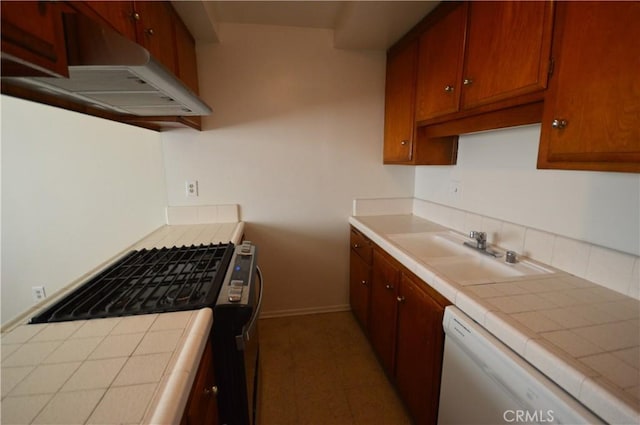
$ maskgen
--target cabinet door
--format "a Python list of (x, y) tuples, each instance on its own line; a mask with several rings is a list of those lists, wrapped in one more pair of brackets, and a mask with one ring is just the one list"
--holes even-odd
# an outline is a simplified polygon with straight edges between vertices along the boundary
[(396, 51), (389, 52), (387, 59), (385, 97), (384, 146), (383, 159), (384, 163), (405, 163), (412, 161), (414, 137), (415, 118), (414, 114), (415, 92), (415, 83), (417, 64), (417, 42), (415, 41)]
[(399, 392), (416, 424), (436, 424), (444, 339), (444, 334), (442, 326), (444, 307), (428, 295), (420, 286), (426, 284), (412, 279), (403, 273), (399, 293), (396, 359), (396, 384)]
[(640, 2), (559, 2), (557, 8), (553, 55), (555, 64), (545, 101), (538, 162), (539, 168), (556, 168), (640, 172)]
[(137, 35), (138, 43), (144, 46), (151, 54), (155, 58), (167, 68), (173, 75), (177, 74), (176, 69), (175, 34), (171, 6), (169, 2), (147, 1), (134, 1), (134, 7), (140, 18), (137, 22)]
[(387, 373), (392, 377), (394, 369), (395, 334), (397, 303), (396, 296), (400, 272), (397, 265), (378, 251), (374, 249), (372, 272), (371, 301), (371, 307), (369, 319), (369, 330), (370, 340), (374, 349), (378, 355), (383, 366)]
[(40, 75), (60, 77), (68, 77), (67, 61), (64, 30), (60, 5), (55, 2), (41, 1), (2, 1), (0, 5), (1, 11), (2, 76), (36, 76)]
[(467, 3), (463, 3), (456, 6), (437, 21), (422, 34), (419, 41), (418, 68), (416, 100), (416, 121), (425, 120), (458, 111), (461, 90), (462, 66), (465, 32), (467, 16)]
[(87, 1), (83, 3), (89, 7), (113, 27), (118, 32), (131, 40), (136, 41), (136, 35), (135, 24), (136, 20), (132, 1)]
[(548, 1), (476, 1), (469, 4), (469, 20), (464, 64), (462, 103), (463, 108), (469, 108), (544, 89), (547, 83), (552, 29), (552, 3)]
[(207, 424), (214, 425), (218, 423), (218, 413), (216, 391), (214, 386), (215, 382), (212, 351), (211, 344), (207, 342), (194, 382), (181, 423), (181, 425), (190, 425)]
[(361, 325), (363, 329), (368, 330), (369, 310), (370, 290), (371, 280), (370, 282), (371, 268), (352, 248), (350, 251), (350, 303), (353, 314)]
[(180, 18), (174, 14), (176, 51), (177, 67), (177, 77), (192, 91), (197, 94), (199, 93), (197, 65), (197, 60), (195, 46), (195, 42), (192, 36)]

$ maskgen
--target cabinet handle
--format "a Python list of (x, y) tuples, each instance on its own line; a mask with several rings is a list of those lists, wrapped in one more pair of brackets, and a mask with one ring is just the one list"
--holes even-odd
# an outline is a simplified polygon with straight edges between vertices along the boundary
[(361, 283), (363, 286), (367, 286), (367, 284), (366, 280), (362, 280)]
[(454, 91), (454, 87), (450, 85), (446, 85), (448, 86), (445, 86), (444, 91), (448, 93), (450, 93)]
[(463, 80), (463, 84), (466, 85), (471, 85), (473, 81), (472, 79), (468, 78), (467, 78)]
[(408, 140), (403, 140), (400, 142), (402, 146), (406, 146), (409, 142)]
[(136, 12), (133, 12), (132, 15), (131, 14), (133, 20), (138, 21), (140, 20), (140, 14)]
[(149, 28), (145, 30), (146, 34), (150, 36), (153, 36), (155, 33), (153, 28)]
[(567, 126), (568, 122), (566, 120), (562, 119), (554, 119), (552, 122), (552, 127), (555, 129), (563, 129)]
[(356, 249), (360, 248), (360, 245), (357, 243), (356, 242), (353, 246), (354, 249)]
[(209, 388), (205, 388), (204, 390), (204, 394), (208, 396), (213, 395), (217, 395), (218, 393), (218, 387), (216, 386), (212, 386)]
[(404, 303), (405, 301), (405, 297), (403, 296), (397, 296), (397, 298), (396, 298), (398, 303)]
[(387, 290), (391, 290), (395, 288), (394, 287), (392, 284), (386, 284), (385, 287)]

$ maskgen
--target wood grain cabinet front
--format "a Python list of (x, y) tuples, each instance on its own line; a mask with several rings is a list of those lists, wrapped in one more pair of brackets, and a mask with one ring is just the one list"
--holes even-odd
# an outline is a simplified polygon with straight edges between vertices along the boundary
[(41, 76), (68, 77), (66, 48), (61, 6), (57, 2), (43, 1), (1, 1), (0, 5), (1, 23), (2, 76)]
[(369, 239), (354, 228), (351, 228), (350, 237), (350, 268), (349, 291), (349, 297), (351, 309), (364, 332), (368, 333), (369, 320), (371, 280), (372, 244)]
[(218, 424), (217, 389), (215, 385), (215, 381), (212, 350), (211, 343), (207, 341), (192, 388), (180, 425), (199, 425), (203, 424), (214, 425)]
[(485, 106), (480, 112), (517, 105), (521, 102), (530, 102), (530, 98), (517, 97), (546, 89), (553, 19), (551, 2), (503, 1), (461, 2), (459, 3), (444, 3), (436, 13), (433, 22), (420, 36), (416, 102), (416, 119), (418, 123), (461, 111), (466, 111)]
[(417, 64), (417, 41), (408, 44), (389, 51), (387, 55), (385, 98), (384, 143), (383, 159), (384, 163), (410, 163), (413, 159), (415, 119), (414, 113), (415, 93), (415, 83)]
[(631, 172), (640, 172), (640, 2), (595, 1), (591, 2), (559, 2), (557, 6), (553, 53), (555, 63), (545, 100), (538, 160), (538, 168), (547, 168)]
[(416, 424), (435, 424), (437, 420), (444, 342), (444, 334), (442, 325), (445, 306), (449, 304), (445, 299), (416, 277), (408, 273), (403, 273), (397, 298), (398, 306), (395, 377), (398, 390)]
[(397, 301), (397, 293), (400, 280), (400, 273), (399, 264), (380, 249), (374, 249), (373, 256), (370, 312), (369, 321), (369, 335), (371, 343), (380, 360), (385, 371), (390, 376), (394, 375)]

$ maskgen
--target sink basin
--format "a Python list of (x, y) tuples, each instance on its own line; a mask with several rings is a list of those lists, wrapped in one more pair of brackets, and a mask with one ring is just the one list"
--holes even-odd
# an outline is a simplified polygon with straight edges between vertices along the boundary
[(425, 232), (423, 233), (410, 233), (389, 235), (388, 238), (394, 242), (403, 249), (411, 254), (415, 257), (422, 260), (438, 257), (446, 257), (469, 254), (470, 249), (463, 246), (464, 238), (458, 236), (449, 232)]
[(490, 247), (501, 253), (502, 257), (497, 258), (486, 255), (462, 244), (468, 239), (453, 232), (425, 232), (419, 233), (392, 234), (387, 237), (402, 249), (440, 274), (463, 286), (503, 281), (516, 280), (521, 277), (543, 275), (555, 272), (521, 257), (516, 264), (505, 263), (504, 258), (504, 251)]
[(542, 275), (552, 273), (552, 271), (533, 263), (528, 260), (521, 260), (514, 264), (505, 263), (503, 259), (484, 256), (479, 254), (463, 257), (453, 258), (449, 258), (445, 261), (433, 263), (433, 267), (439, 272), (462, 286), (492, 282), (513, 280), (518, 277)]

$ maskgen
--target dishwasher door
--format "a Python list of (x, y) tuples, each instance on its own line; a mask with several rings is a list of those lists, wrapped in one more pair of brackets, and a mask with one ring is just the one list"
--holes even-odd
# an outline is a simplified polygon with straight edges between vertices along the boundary
[(446, 307), (443, 324), (445, 332), (445, 345), (440, 398), (438, 424), (475, 424), (479, 425), (484, 424), (600, 424), (605, 423), (589, 411), (585, 407), (454, 306)]

